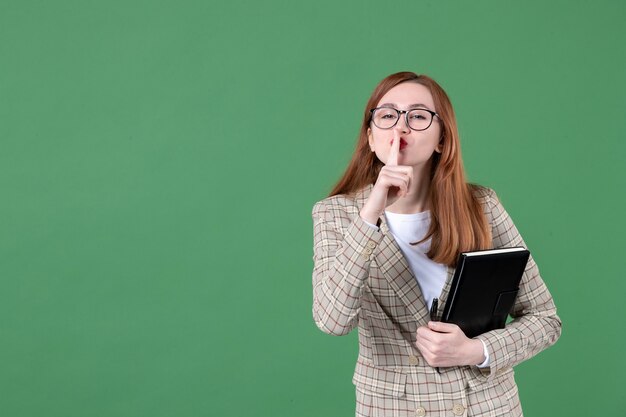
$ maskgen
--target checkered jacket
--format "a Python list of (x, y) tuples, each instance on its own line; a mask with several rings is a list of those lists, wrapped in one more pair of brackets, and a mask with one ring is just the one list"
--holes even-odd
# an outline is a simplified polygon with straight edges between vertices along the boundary
[[(441, 374), (428, 365), (414, 344), (417, 328), (429, 322), (429, 311), (416, 280), (388, 227), (383, 215), (379, 231), (364, 222), (359, 214), (372, 189), (371, 184), (352, 196), (340, 195), (327, 198), (315, 204), (312, 213), (314, 226), (313, 317), (318, 328), (331, 335), (345, 335), (358, 326), (359, 353), (353, 379), (356, 389), (356, 416), (522, 416), (522, 411), (514, 378), (513, 366), (533, 356), (556, 342), (561, 332), (561, 323), (551, 296), (542, 279), (531, 255), (524, 273), (512, 314), (513, 320), (503, 329), (491, 331), (476, 337), (485, 342), (490, 356), (490, 367), (481, 369), (471, 366), (441, 368)], [(492, 190), (481, 186), (476, 194), (492, 227), (493, 248), (526, 246), (511, 219)], [(449, 266), (447, 279), (440, 298), (440, 306), (445, 304), (454, 270)]]

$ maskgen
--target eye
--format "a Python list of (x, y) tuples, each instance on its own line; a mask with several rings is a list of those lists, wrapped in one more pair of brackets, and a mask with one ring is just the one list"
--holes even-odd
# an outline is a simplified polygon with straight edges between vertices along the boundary
[(417, 120), (426, 120), (426, 116), (422, 113), (413, 113), (410, 115), (410, 119)]
[(396, 112), (392, 109), (379, 109), (377, 112), (377, 117), (381, 119), (385, 119), (389, 120), (390, 119), (392, 120), (397, 118), (397, 112)]

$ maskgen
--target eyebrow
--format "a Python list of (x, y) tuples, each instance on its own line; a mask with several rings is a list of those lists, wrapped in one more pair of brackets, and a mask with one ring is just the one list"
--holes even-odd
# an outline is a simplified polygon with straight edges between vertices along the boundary
[[(408, 109), (421, 108), (430, 109), (429, 107), (424, 104), (418, 103), (416, 104), (412, 104), (408, 106)], [(396, 104), (392, 103), (383, 103), (378, 107), (392, 107), (396, 108), (398, 107)]]

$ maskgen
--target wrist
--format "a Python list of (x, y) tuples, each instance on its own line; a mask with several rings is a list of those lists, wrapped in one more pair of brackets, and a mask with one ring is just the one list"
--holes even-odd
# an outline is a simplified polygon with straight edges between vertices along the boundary
[(467, 363), (465, 364), (472, 366), (478, 365), (483, 363), (486, 358), (484, 354), (484, 349), (483, 344), (480, 340), (476, 339), (469, 339), (469, 349), (467, 349), (468, 354)]
[(373, 212), (375, 213), (373, 213), (369, 211), (364, 208), (364, 209), (361, 210), (359, 214), (362, 219), (372, 224), (378, 224), (380, 214)]

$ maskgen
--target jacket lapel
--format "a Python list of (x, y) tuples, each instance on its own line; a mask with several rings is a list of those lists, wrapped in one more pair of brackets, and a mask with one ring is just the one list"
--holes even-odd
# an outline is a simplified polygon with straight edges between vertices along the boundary
[(437, 320), (440, 321), (443, 314), (443, 310), (448, 297), (451, 286), (451, 282), (455, 271), (455, 268), (448, 266), (447, 269), (447, 275), (445, 283), (441, 294), (439, 298), (439, 306), (437, 316)]
[[(383, 235), (383, 239), (379, 245), (379, 249), (376, 258), (380, 270), (391, 287), (414, 317), (418, 323), (427, 323), (430, 319), (428, 309), (416, 279), (411, 270), (402, 252), (390, 231), (384, 214), (381, 214), (380, 219), (381, 220), (380, 229)], [(356, 200), (359, 211), (363, 206), (373, 187), (372, 185), (367, 185), (357, 196)], [(448, 279), (445, 285), (449, 286)]]

